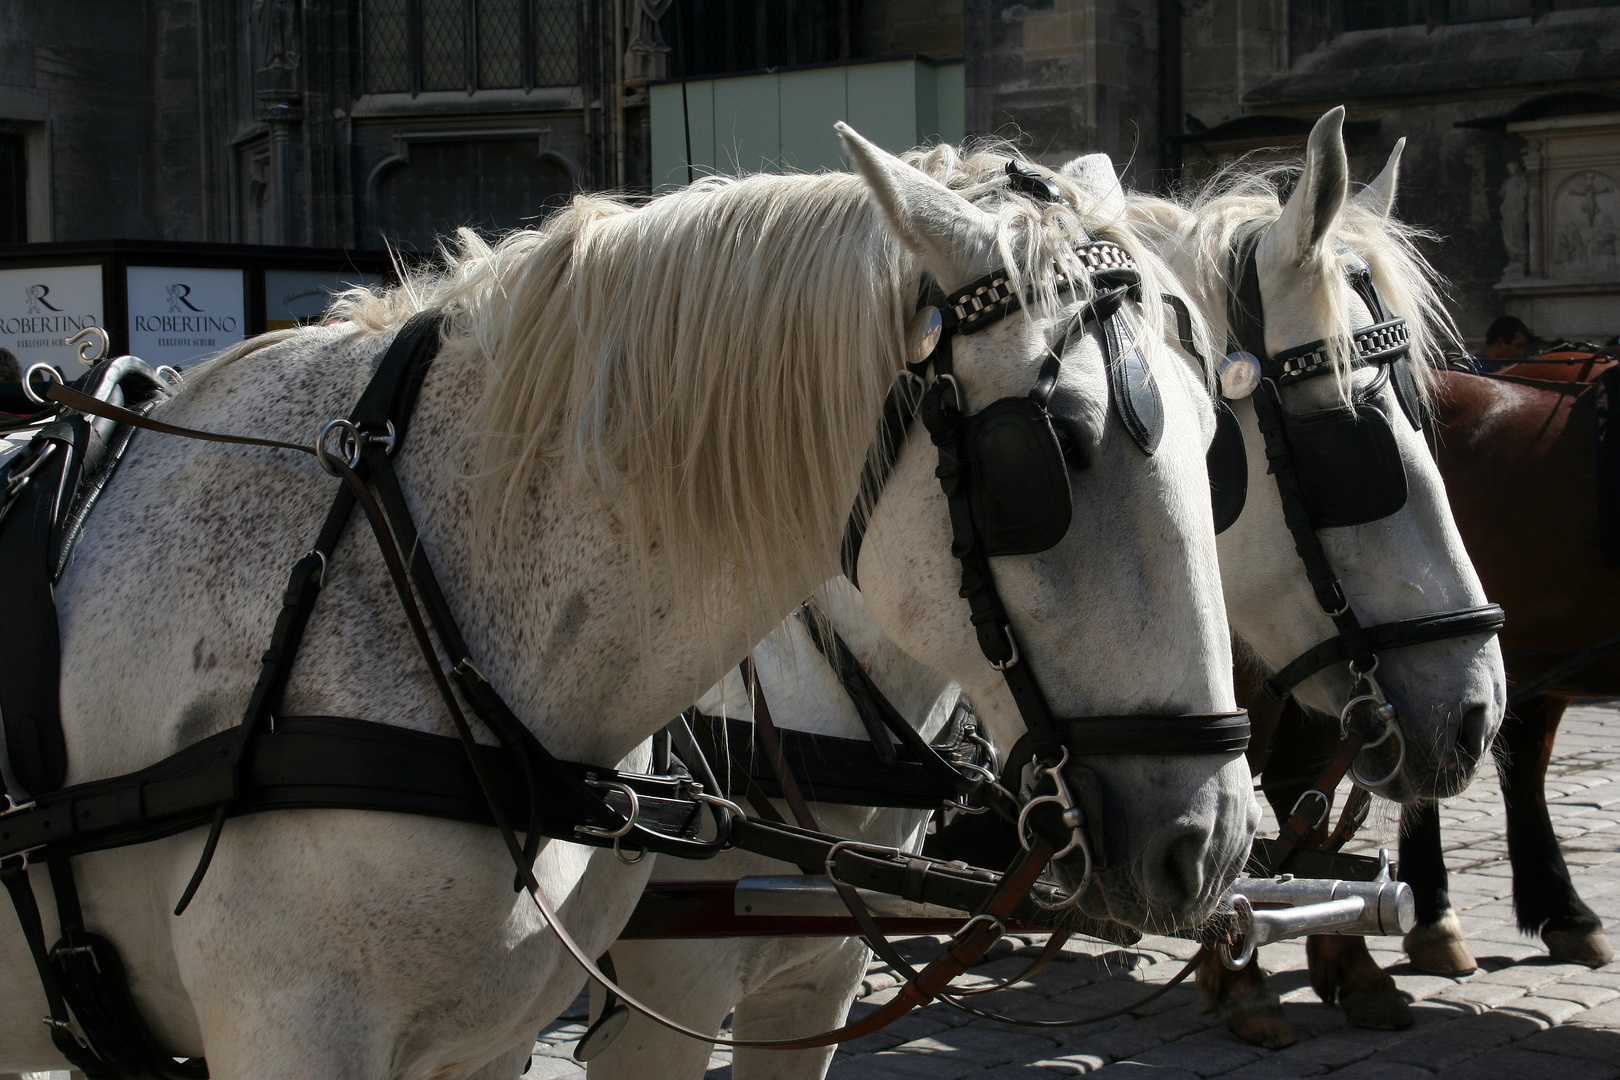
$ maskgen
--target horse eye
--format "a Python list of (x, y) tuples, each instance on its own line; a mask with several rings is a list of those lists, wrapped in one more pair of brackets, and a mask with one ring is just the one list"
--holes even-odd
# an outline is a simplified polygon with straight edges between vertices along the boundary
[(1076, 422), (1054, 414), (1051, 418), (1058, 443), (1066, 462), (1072, 467), (1078, 470), (1085, 470), (1092, 464), (1089, 448), (1082, 434), (1077, 428)]

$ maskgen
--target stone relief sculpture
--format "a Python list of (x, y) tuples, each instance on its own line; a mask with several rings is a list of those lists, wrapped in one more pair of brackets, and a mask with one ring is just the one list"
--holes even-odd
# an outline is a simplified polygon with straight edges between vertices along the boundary
[(1553, 262), (1563, 276), (1592, 276), (1611, 273), (1620, 268), (1616, 250), (1620, 245), (1620, 186), (1612, 177), (1594, 170), (1587, 170), (1570, 177), (1558, 190), (1553, 203)]
[(638, 0), (634, 5), (631, 25), (632, 36), (626, 52), (625, 63), (626, 78), (633, 80), (648, 80), (666, 77), (669, 73), (669, 54), (673, 51), (662, 37), (658, 23), (672, 5), (675, 0)]
[(1504, 278), (1524, 277), (1526, 273), (1528, 248), (1527, 226), (1528, 182), (1518, 161), (1509, 161), (1506, 166), (1508, 175), (1501, 185), (1501, 228), (1503, 243), (1509, 260), (1504, 272)]
[(261, 46), (261, 70), (295, 70), (299, 63), (299, 52), (295, 27), (294, 0), (254, 0), (253, 13), (259, 31)]

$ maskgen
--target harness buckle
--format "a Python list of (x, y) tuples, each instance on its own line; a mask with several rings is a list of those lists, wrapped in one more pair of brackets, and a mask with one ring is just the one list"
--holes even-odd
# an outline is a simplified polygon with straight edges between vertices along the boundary
[(1003, 662), (989, 661), (991, 667), (999, 672), (1004, 672), (1020, 662), (1021, 656), (1015, 639), (1009, 626), (1002, 624), (1002, 630), (1011, 652), (1010, 658)]
[(617, 829), (609, 829), (586, 825), (575, 825), (575, 833), (614, 841), (615, 851), (618, 847), (618, 841), (635, 828), (639, 817), (640, 805), (639, 798), (633, 788), (626, 784), (614, 781), (586, 780), (588, 786), (606, 788), (619, 791), (628, 798), (630, 805), (629, 812), (623, 825)]
[(68, 1022), (47, 1016), (42, 1018), (42, 1022), (50, 1029), (63, 1031), (80, 1049), (88, 1049), (88, 1045), (78, 1034)]
[(0, 868), (3, 868), (5, 863), (12, 859), (18, 859), (17, 871), (25, 871), (30, 865), (29, 855), (43, 850), (46, 845), (40, 844), (12, 854), (0, 860)]
[(32, 800), (22, 803), (15, 802), (9, 792), (3, 794), (4, 806), (0, 808), (0, 819), (9, 815), (36, 808), (36, 802)]
[(102, 973), (95, 950), (91, 945), (82, 945), (80, 946), (59, 946), (51, 951), (53, 956), (57, 955), (66, 956), (85, 955), (89, 957), (95, 970), (98, 974)]
[(29, 483), (33, 473), (39, 469), (57, 450), (61, 444), (56, 441), (52, 440), (46, 442), (37, 454), (24, 466), (7, 474), (7, 498), (14, 498)]
[(1290, 811), (1289, 818), (1301, 814), (1301, 807), (1305, 804), (1306, 800), (1314, 796), (1320, 801), (1320, 809), (1303, 831), (1308, 831), (1317, 828), (1326, 819), (1331, 807), (1329, 797), (1325, 792), (1313, 788), (1302, 793)]

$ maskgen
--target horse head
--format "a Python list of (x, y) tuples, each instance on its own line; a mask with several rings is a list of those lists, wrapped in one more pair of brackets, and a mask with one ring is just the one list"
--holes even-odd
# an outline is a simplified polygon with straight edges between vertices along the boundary
[[(1231, 434), (1210, 458), (1220, 515), (1218, 544), (1228, 613), (1234, 632), (1272, 674), (1268, 689), (1342, 718), (1346, 731), (1367, 737), (1353, 775), (1381, 795), (1402, 802), (1455, 795), (1475, 776), (1504, 713), (1504, 672), (1494, 633), (1501, 612), (1487, 602), (1454, 521), (1429, 443), (1427, 376), (1441, 343), (1455, 338), (1432, 270), (1413, 244), (1423, 234), (1391, 217), (1403, 139), (1376, 180), (1350, 198), (1340, 107), (1321, 117), (1309, 137), (1303, 169), (1284, 203), (1276, 191), (1293, 173), (1230, 165), (1199, 193), (1176, 201), (1131, 194), (1129, 215), (1200, 300), (1220, 347)], [(1105, 190), (1118, 181), (1092, 164), (1087, 175)]]
[[(943, 310), (948, 321), (918, 425), (894, 449), (889, 477), (870, 509), (854, 567), (878, 624), (907, 652), (960, 681), (1007, 760), (1002, 784), (1039, 790), (1041, 755), (1031, 754), (1032, 710), (1065, 718), (1063, 753), (1045, 757), (1077, 804), (1085, 842), (1055, 865), (1085, 913), (1141, 927), (1188, 925), (1206, 916), (1246, 857), (1257, 815), (1245, 764), (1234, 748), (1178, 753), (1171, 744), (1202, 715), (1231, 711), (1229, 634), (1223, 613), (1203, 458), (1215, 425), (1208, 374), (1194, 357), (1166, 343), (1158, 296), (1169, 276), (1142, 246), (1051, 196), (1064, 182), (1023, 160), (983, 154), (961, 159), (946, 147), (903, 162), (844, 128), (845, 147), (898, 235), (936, 288), (912, 331), (919, 337), (939, 333), (928, 311)], [(942, 407), (961, 417), (960, 440), (937, 423)], [(969, 325), (998, 303), (995, 321)], [(985, 602), (986, 578), (1001, 611)]]

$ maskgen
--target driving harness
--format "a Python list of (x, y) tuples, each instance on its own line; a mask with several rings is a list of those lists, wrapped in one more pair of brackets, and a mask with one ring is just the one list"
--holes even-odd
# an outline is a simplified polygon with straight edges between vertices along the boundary
[[(197, 431), (146, 416), (165, 397), (163, 384), (132, 357), (104, 362), (73, 386), (53, 380), (45, 395), (61, 418), (44, 427), (6, 472), (0, 566), (9, 594), (27, 599), (29, 618), (0, 622), (0, 701), (14, 773), (31, 797), (0, 814), (0, 870), (45, 990), (52, 1038), (60, 1053), (87, 1076), (194, 1080), (207, 1074), (201, 1059), (178, 1062), (164, 1051), (139, 1015), (115, 946), (85, 928), (70, 857), (208, 827), (201, 859), (175, 910), (178, 915), (196, 894), (228, 818), (280, 808), (340, 808), (400, 812), (494, 825), (513, 860), (520, 889), (528, 891), (569, 952), (595, 979), (612, 984), (568, 934), (531, 872), (542, 837), (701, 859), (733, 846), (802, 865), (822, 865), (837, 882), (957, 903), (979, 912), (888, 1007), (832, 1033), (762, 1045), (784, 1048), (826, 1045), (856, 1037), (931, 999), (1000, 938), (1005, 918), (1038, 918), (1036, 879), (1049, 861), (1079, 847), (1096, 866), (1104, 857), (1094, 791), (1090, 818), (1071, 793), (1062, 769), (1072, 753), (1234, 754), (1248, 743), (1246, 713), (1056, 719), (1023, 658), (994, 584), (989, 556), (1043, 551), (1061, 541), (1071, 515), (1066, 449), (1046, 409), (1058, 377), (1063, 345), (1044, 360), (1033, 392), (968, 414), (951, 366), (951, 339), (989, 326), (1022, 302), (1000, 270), (952, 294), (937, 313), (938, 344), (893, 385), (850, 528), (856, 541), (918, 411), (939, 453), (939, 477), (949, 500), (955, 553), (982, 651), (1004, 676), (1028, 728), (1009, 769), (1033, 833), (1019, 832), (1025, 851), (997, 882), (978, 871), (920, 860), (802, 828), (754, 819), (692, 778), (634, 775), (552, 757), (478, 670), (420, 544), (392, 460), (404, 444), (416, 397), (442, 336), (440, 313), (419, 313), (398, 332), (349, 418), (326, 423), (314, 446)], [(57, 703), (60, 664), (53, 593), (82, 524), (137, 427), (195, 439), (309, 452), (342, 483), (312, 548), (295, 563), (243, 722), (135, 773), (63, 787), (68, 765)], [(406, 619), (457, 734), (449, 739), (355, 718), (277, 714), (294, 658), (348, 521), (357, 506), (372, 530)], [(1096, 321), (1103, 329), (1115, 412), (1144, 453), (1153, 453), (1163, 423), (1156, 386), (1118, 311), (1140, 291), (1128, 259), (1118, 246), (1093, 242), (1078, 251), (1102, 290), (1073, 319), (1062, 344)], [(45, 863), (52, 879), (62, 938), (49, 949), (28, 873), (29, 861)], [(117, 446), (81, 484), (96, 431)], [(498, 747), (478, 744), (461, 703), (496, 736)], [(691, 1037), (715, 1040), (656, 1015), (620, 992), (630, 1004)], [(703, 809), (713, 817), (714, 838), (699, 835)], [(1002, 488), (1036, 483), (1022, 500)]]
[[(1407, 502), (1406, 474), (1390, 418), (1375, 400), (1389, 384), (1407, 423), (1423, 432), (1432, 454), (1436, 434), (1412, 370), (1406, 319), (1392, 315), (1366, 267), (1351, 270), (1347, 279), (1375, 322), (1350, 334), (1351, 368), (1378, 367), (1373, 383), (1355, 391), (1350, 405), (1298, 414), (1283, 411), (1281, 389), (1335, 371), (1325, 338), (1268, 354), (1256, 256), (1261, 233), (1257, 230), (1233, 250), (1228, 298), (1229, 360), (1255, 363), (1260, 376), (1251, 395), (1271, 474), (1277, 485), (1284, 518), (1318, 603), (1337, 633), (1282, 667), (1262, 684), (1267, 695), (1279, 701), (1306, 679), (1336, 664), (1347, 663), (1356, 683), (1340, 715), (1344, 739), (1323, 772), (1297, 802), (1276, 840), (1252, 857), (1247, 872), (1274, 875), (1309, 854), (1307, 836), (1326, 819), (1335, 787), (1348, 772), (1356, 782), (1329, 844), (1345, 842), (1368, 812), (1371, 790), (1391, 780), (1404, 764), (1405, 741), (1398, 742), (1400, 757), (1387, 777), (1366, 779), (1357, 768), (1358, 754), (1391, 738), (1402, 740), (1397, 715), (1374, 675), (1383, 651), (1465, 636), (1498, 633), (1506, 617), (1495, 603), (1368, 626), (1358, 619), (1316, 530), (1365, 524), (1397, 513)], [(1247, 459), (1242, 430), (1229, 404), (1223, 400), (1208, 460), (1217, 534), (1229, 528), (1241, 516), (1247, 485)]]

